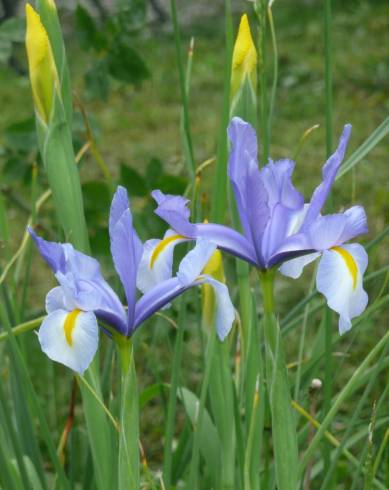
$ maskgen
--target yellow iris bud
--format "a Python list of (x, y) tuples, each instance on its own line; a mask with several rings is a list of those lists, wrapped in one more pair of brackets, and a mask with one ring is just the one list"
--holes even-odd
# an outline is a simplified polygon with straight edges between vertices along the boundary
[[(208, 284), (203, 284), (203, 293), (202, 297), (203, 303), (203, 323), (208, 327), (213, 324), (215, 309), (215, 297), (214, 292), (212, 286)], [(210, 276), (219, 281), (225, 283), (225, 278), (221, 252), (217, 249), (213, 254), (205, 267), (202, 272), (202, 273)]]
[(35, 11), (31, 5), (26, 3), (26, 19), (27, 23), (26, 38), (26, 47), (29, 67), (29, 71), (33, 97), (37, 114), (42, 121), (47, 124), (50, 118), (51, 111), (52, 107), (54, 90), (58, 84), (58, 78), (50, 42), (46, 31), (41, 21), (39, 14)]
[(234, 47), (232, 61), (231, 90), (231, 96), (234, 96), (242, 85), (247, 77), (249, 77), (255, 90), (256, 85), (256, 80), (257, 54), (251, 33), (247, 15), (245, 13), (241, 18), (238, 32)]

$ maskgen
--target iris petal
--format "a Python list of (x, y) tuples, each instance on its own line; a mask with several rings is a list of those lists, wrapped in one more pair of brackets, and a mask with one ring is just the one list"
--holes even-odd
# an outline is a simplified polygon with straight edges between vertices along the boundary
[(52, 312), (45, 318), (38, 332), (38, 338), (42, 349), (49, 358), (70, 368), (80, 374), (83, 374), (93, 359), (98, 346), (98, 327), (95, 315), (91, 312), (81, 312), (75, 310), (77, 313), (60, 309)]
[[(340, 315), (339, 322), (339, 332), (342, 334), (351, 328), (351, 320), (362, 313), (365, 309), (369, 298), (363, 288), (363, 275), (367, 267), (368, 258), (367, 254), (362, 246), (358, 244), (342, 245), (342, 248), (347, 254), (340, 253), (336, 250), (328, 250), (324, 252), (319, 264), (316, 281), (317, 288), (326, 298), (329, 307), (335, 311)], [(357, 272), (353, 272), (345, 258), (346, 254), (350, 256), (353, 262)]]

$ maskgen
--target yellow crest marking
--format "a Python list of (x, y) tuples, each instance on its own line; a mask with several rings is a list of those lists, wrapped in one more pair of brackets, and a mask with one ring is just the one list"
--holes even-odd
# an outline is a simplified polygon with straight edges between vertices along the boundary
[(73, 330), (74, 329), (77, 317), (81, 312), (82, 311), (78, 309), (74, 309), (73, 311), (67, 314), (64, 324), (63, 329), (64, 327), (65, 337), (67, 342), (69, 346), (73, 346), (73, 340), (72, 336)]
[(348, 251), (343, 248), (338, 246), (335, 246), (331, 248), (331, 249), (339, 253), (342, 257), (345, 262), (348, 269), (352, 277), (353, 283), (353, 289), (355, 289), (357, 284), (357, 280), (358, 270), (357, 265), (353, 257)]
[(160, 241), (156, 247), (154, 249), (150, 259), (150, 268), (153, 268), (155, 262), (159, 256), (165, 249), (169, 244), (173, 242), (178, 240), (185, 239), (185, 237), (181, 235), (177, 234), (178, 235), (173, 235), (166, 238)]

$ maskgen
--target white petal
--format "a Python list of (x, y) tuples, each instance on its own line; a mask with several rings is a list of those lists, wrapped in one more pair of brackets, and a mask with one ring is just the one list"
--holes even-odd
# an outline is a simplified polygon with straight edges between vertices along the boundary
[(143, 248), (143, 254), (138, 268), (137, 277), (137, 288), (144, 293), (150, 290), (159, 283), (172, 277), (172, 270), (174, 249), (176, 245), (187, 240), (172, 230), (168, 230), (165, 235), (163, 240), (154, 239), (146, 241)]
[(49, 314), (57, 310), (62, 309), (67, 309), (63, 292), (61, 287), (59, 286), (52, 289), (47, 293), (45, 303), (46, 312)]
[(368, 258), (367, 254), (362, 246), (358, 244), (350, 244), (324, 251), (319, 264), (316, 281), (317, 289), (326, 297), (328, 306), (340, 315), (339, 322), (339, 332), (342, 334), (351, 328), (351, 320), (362, 313), (365, 309), (369, 298), (363, 288), (363, 274), (366, 270)]
[(185, 286), (196, 280), (210, 259), (216, 249), (216, 245), (203, 238), (198, 238), (196, 244), (196, 245), (181, 261), (177, 275), (178, 280)]
[(98, 346), (98, 327), (95, 315), (91, 312), (84, 312), (77, 310), (71, 312), (61, 309), (50, 313), (44, 320), (38, 332), (38, 338), (42, 349), (50, 359), (63, 364), (82, 375), (93, 359)]
[(216, 325), (217, 333), (221, 341), (225, 339), (231, 330), (235, 317), (235, 310), (230, 298), (227, 286), (207, 275), (200, 276), (201, 281), (209, 284), (212, 286), (215, 293), (216, 301)]
[(296, 279), (300, 277), (305, 266), (313, 261), (321, 255), (318, 251), (313, 253), (309, 254), (289, 260), (283, 263), (279, 269), (280, 272), (284, 275), (291, 278)]

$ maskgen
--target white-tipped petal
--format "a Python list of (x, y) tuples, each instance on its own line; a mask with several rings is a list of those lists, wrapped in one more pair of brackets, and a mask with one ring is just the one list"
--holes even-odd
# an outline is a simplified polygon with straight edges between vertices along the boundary
[(340, 315), (339, 322), (339, 332), (342, 334), (351, 329), (351, 320), (362, 313), (365, 309), (368, 302), (368, 297), (363, 288), (363, 275), (367, 267), (368, 257), (366, 252), (362, 246), (358, 244), (351, 244), (338, 247), (334, 247), (330, 250), (324, 251), (318, 267), (316, 282), (318, 291), (326, 297), (328, 306)]
[(168, 230), (165, 235), (163, 240), (155, 239), (146, 241), (143, 248), (143, 254), (138, 268), (137, 277), (137, 287), (142, 293), (146, 293), (159, 283), (172, 277), (173, 256), (175, 246), (180, 243), (186, 241), (186, 239), (172, 230)]
[(91, 312), (83, 312), (79, 310), (68, 311), (60, 309), (50, 313), (43, 321), (38, 333), (38, 338), (42, 349), (49, 358), (64, 365), (81, 374), (86, 370), (93, 359), (98, 346), (98, 327), (95, 315)]
[(196, 246), (182, 259), (177, 274), (177, 278), (184, 287), (196, 280), (210, 259), (216, 248), (216, 244), (212, 243), (205, 239), (199, 238), (196, 243)]
[(280, 272), (284, 275), (291, 278), (296, 279), (300, 277), (305, 266), (314, 261), (321, 253), (315, 252), (310, 254), (309, 254), (289, 260), (283, 263), (279, 269)]
[(200, 277), (200, 278), (203, 283), (207, 283), (213, 287), (216, 299), (216, 325), (217, 333), (221, 341), (225, 339), (231, 330), (235, 317), (235, 310), (230, 298), (227, 286), (224, 284), (214, 279), (210, 276), (205, 275)]

